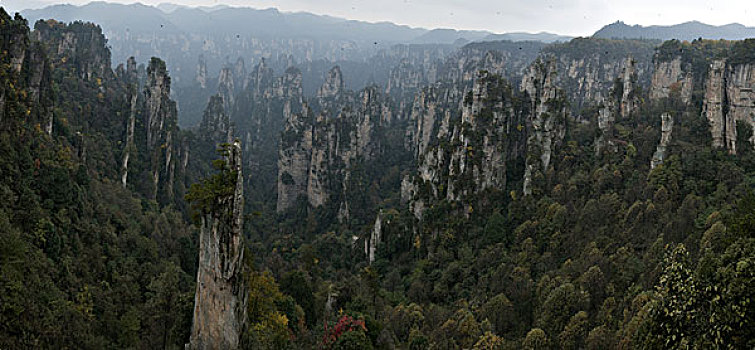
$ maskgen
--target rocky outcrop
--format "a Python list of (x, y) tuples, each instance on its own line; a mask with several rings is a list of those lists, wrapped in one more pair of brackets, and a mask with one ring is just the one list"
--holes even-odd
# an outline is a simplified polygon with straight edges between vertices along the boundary
[(306, 110), (302, 89), (302, 74), (297, 68), (288, 68), (281, 77), (274, 77), (272, 69), (263, 61), (253, 70), (246, 88), (236, 100), (234, 110), (231, 116), (231, 121), (235, 128), (234, 132), (242, 138), (244, 147), (244, 158), (245, 166), (256, 175), (248, 180), (249, 188), (261, 198), (274, 202), (277, 194), (279, 171), (278, 172), (280, 145), (286, 141), (281, 139), (282, 132), (286, 126), (287, 121), (295, 115)]
[(233, 67), (233, 72), (234, 86), (238, 89), (234, 91), (235, 94), (238, 90), (245, 89), (248, 82), (248, 74), (245, 61), (242, 57), (239, 57)]
[(705, 84), (705, 91), (703, 109), (703, 114), (709, 122), (712, 139), (712, 146), (719, 148), (725, 147), (733, 152), (736, 141), (736, 130), (732, 118), (728, 118), (724, 110), (726, 103), (726, 64), (725, 60), (715, 60), (710, 65), (707, 78)]
[(0, 8), (0, 49), (3, 53), (0, 57), (2, 74), (6, 81), (0, 88), (0, 123), (6, 122), (5, 114), (14, 114), (19, 110), (27, 111), (23, 118), (33, 125), (37, 125), (48, 134), (52, 134), (53, 116), (52, 86), (50, 61), (43, 44), (34, 39), (34, 35), (29, 32), (27, 21), (17, 14), (13, 18)]
[(175, 172), (175, 162), (173, 156), (177, 134), (177, 111), (175, 102), (170, 97), (170, 81), (164, 61), (154, 57), (150, 62), (147, 71), (147, 81), (144, 88), (145, 104), (144, 123), (146, 131), (146, 150), (151, 154), (150, 159), (153, 187), (151, 197), (162, 203), (169, 201), (173, 196), (173, 184)]
[(669, 113), (663, 113), (661, 116), (661, 138), (654, 154), (651, 161), (651, 169), (653, 169), (660, 165), (662, 165), (666, 158), (667, 148), (671, 140), (671, 136), (673, 129), (674, 121)]
[(331, 208), (337, 208), (339, 217), (343, 220), (349, 217), (350, 209), (348, 192), (352, 190), (350, 186), (351, 168), (358, 162), (368, 162), (374, 158), (379, 151), (380, 135), (382, 127), (392, 122), (393, 116), (388, 98), (375, 87), (370, 87), (356, 93), (342, 90), (342, 78), (337, 67), (332, 69), (328, 79), (320, 90), (312, 105), (305, 106), (301, 112), (286, 113), (286, 125), (281, 137), (278, 165), (278, 193), (277, 210), (282, 213), (290, 208), (299, 197), (305, 200), (309, 207), (316, 208), (331, 203)]
[(364, 252), (368, 259), (368, 263), (371, 264), (375, 261), (375, 256), (377, 248), (381, 241), (383, 232), (382, 219), (382, 212), (378, 213), (378, 214), (370, 234), (369, 238), (365, 240), (365, 250)]
[(217, 95), (222, 99), (223, 103), (223, 109), (226, 113), (230, 114), (233, 109), (234, 103), (234, 96), (235, 92), (233, 71), (230, 67), (226, 67), (220, 70), (220, 74), (218, 80)]
[(243, 184), (241, 150), (241, 143), (237, 141), (228, 147), (225, 157), (226, 166), (222, 171), (231, 175), (229, 183), (224, 185), (233, 187), (231, 195), (220, 195), (212, 199), (212, 204), (201, 212), (201, 229), (199, 239), (199, 259), (192, 330), (189, 343), (185, 346), (187, 350), (202, 349), (238, 349), (246, 318), (247, 290), (244, 277), (243, 240), (242, 232), (243, 222)]
[[(469, 205), (468, 200), (475, 194), (488, 189), (505, 190), (509, 184), (508, 170), (525, 155), (528, 103), (521, 103), (526, 99), (500, 76), (481, 70), (471, 90), (463, 100), (462, 111), (448, 113), (448, 120), (441, 120), (430, 144), (418, 158), (417, 172), (412, 176), (403, 180), (401, 187), (403, 201), (408, 201), (410, 208), (418, 219), (422, 219), (424, 208), (439, 201), (445, 200)], [(468, 215), (469, 211), (465, 211), (463, 215)]]
[(127, 62), (127, 67), (123, 77), (128, 89), (129, 111), (125, 136), (121, 167), (121, 182), (123, 187), (126, 187), (129, 173), (129, 161), (132, 153), (136, 151), (134, 142), (136, 121), (139, 106), (138, 79), (136, 69), (136, 64), (135, 60), (132, 56)]
[(326, 99), (333, 98), (339, 95), (344, 89), (344, 85), (342, 73), (339, 66), (335, 66), (328, 72), (324, 83), (321, 87), (317, 92), (316, 96), (320, 99)]
[[(743, 145), (737, 145), (737, 123), (743, 123), (751, 128), (755, 129), (755, 83), (755, 64), (748, 63), (738, 64), (731, 64), (723, 59), (718, 59), (711, 62), (705, 84), (705, 92), (703, 102), (703, 114), (709, 123), (713, 147), (723, 148), (733, 155), (737, 152), (737, 147)], [(755, 146), (755, 137), (751, 137), (749, 147)]]
[(57, 65), (67, 67), (76, 71), (81, 79), (88, 81), (92, 81), (98, 78), (103, 79), (109, 79), (112, 75), (110, 50), (105, 49), (107, 45), (107, 41), (100, 27), (92, 23), (76, 22), (69, 24), (58, 22), (54, 20), (38, 21), (35, 25), (34, 35), (35, 39), (46, 44), (50, 54)]
[(26, 56), (28, 47), (30, 43), (28, 22), (17, 13), (13, 18), (3, 10), (1, 11), (2, 21), (1, 26), (3, 34), (2, 46), (3, 52), (3, 61), (9, 65), (11, 71), (17, 74), (21, 72)]
[[(755, 131), (755, 62), (730, 65), (727, 72), (726, 85), (726, 100), (728, 105), (727, 112), (727, 120), (733, 120), (734, 141), (736, 138), (736, 122), (743, 122)], [(749, 147), (755, 147), (755, 132), (754, 132), (749, 140), (751, 144)], [(736, 145), (732, 144), (729, 149), (732, 153), (736, 153)], [(725, 132), (729, 135), (729, 129)]]
[[(702, 102), (702, 116), (708, 121), (713, 147), (725, 149), (733, 155), (741, 145), (737, 145), (737, 128), (739, 122), (751, 128), (755, 127), (755, 77), (755, 63), (748, 54), (755, 46), (755, 40), (749, 39), (737, 42), (696, 40), (690, 43), (673, 40), (665, 42), (658, 49), (655, 59), (656, 71), (650, 91), (651, 98), (658, 99), (673, 97), (677, 92), (688, 109), (694, 108), (698, 103)], [(693, 101), (693, 91), (702, 91), (702, 101)], [(755, 138), (749, 140), (751, 144), (755, 145)]]
[(529, 97), (531, 105), (527, 121), (528, 135), (523, 191), (525, 195), (532, 194), (534, 177), (542, 178), (549, 167), (554, 148), (558, 146), (564, 138), (566, 130), (566, 120), (568, 115), (566, 98), (562, 90), (556, 88), (556, 67), (554, 61), (544, 62), (539, 60), (531, 66), (529, 71), (522, 80), (521, 90), (525, 92)]
[(204, 113), (202, 122), (199, 129), (204, 138), (215, 144), (226, 143), (230, 143), (233, 137), (233, 132), (229, 116), (225, 108), (225, 99), (219, 95), (213, 95), (210, 99)]
[(581, 120), (591, 117), (579, 115), (580, 111), (586, 107), (598, 105), (608, 98), (609, 91), (613, 88), (615, 77), (620, 77), (625, 69), (627, 57), (632, 57), (634, 63), (633, 68), (633, 73), (636, 77), (636, 82), (641, 86), (649, 86), (654, 69), (652, 61), (656, 44), (650, 41), (634, 40), (623, 40), (619, 41), (594, 38), (577, 38), (565, 43), (550, 45), (544, 48), (541, 57), (546, 60), (555, 58), (557, 71), (560, 72), (558, 85), (564, 90), (570, 102), (571, 110), (576, 119)]
[(310, 108), (304, 108), (301, 113), (292, 114), (288, 116), (282, 136), (278, 160), (277, 203), (276, 207), (278, 212), (282, 212), (293, 206), (299, 197), (306, 196), (309, 184), (310, 164), (312, 157), (312, 118)]
[(625, 119), (629, 119), (636, 111), (639, 105), (640, 100), (636, 93), (637, 89), (637, 77), (635, 73), (635, 62), (632, 57), (628, 57), (625, 61), (621, 75), (616, 78), (613, 86), (604, 100), (601, 107), (598, 112), (597, 121), (599, 133), (595, 141), (595, 153), (598, 157), (603, 151), (616, 152), (616, 141), (614, 138), (614, 123), (618, 118)]
[(198, 59), (195, 78), (195, 82), (199, 85), (201, 89), (207, 89), (207, 64), (205, 59), (203, 55), (200, 55)]
[(415, 160), (420, 158), (434, 141), (444, 137), (449, 131), (449, 124), (452, 116), (459, 111), (463, 97), (463, 90), (453, 85), (447, 84), (435, 84), (419, 91), (415, 96), (408, 123), (405, 140), (405, 146), (412, 154)]
[(684, 103), (689, 103), (691, 98), (693, 87), (693, 79), (691, 70), (681, 68), (682, 64), (681, 57), (676, 57), (669, 61), (660, 61), (655, 63), (650, 90), (650, 99), (657, 99), (666, 98), (670, 97), (672, 92), (678, 93)]

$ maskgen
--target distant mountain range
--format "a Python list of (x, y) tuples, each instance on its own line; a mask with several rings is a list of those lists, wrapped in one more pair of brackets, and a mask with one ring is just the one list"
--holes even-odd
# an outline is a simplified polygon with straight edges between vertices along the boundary
[(602, 28), (596, 32), (593, 36), (598, 38), (617, 39), (648, 39), (667, 40), (674, 39), (691, 41), (698, 38), (711, 39), (716, 39), (739, 40), (755, 37), (755, 27), (747, 27), (741, 24), (736, 23), (719, 26), (710, 25), (695, 21), (687, 22), (675, 25), (665, 26), (654, 25), (652, 26), (628, 25), (620, 21), (618, 21)]
[[(22, 15), (29, 20), (31, 25), (38, 19), (52, 18), (66, 22), (77, 20), (91, 21), (100, 24), (106, 32), (132, 31), (138, 33), (237, 33), (241, 35), (252, 33), (255, 37), (296, 38), (307, 38), (317, 40), (343, 40), (366, 43), (391, 44), (403, 43), (412, 44), (452, 44), (460, 46), (469, 42), (508, 40), (513, 41), (538, 41), (546, 43), (568, 41), (574, 37), (544, 32), (537, 33), (513, 32), (500, 34), (487, 31), (459, 30), (446, 28), (430, 29), (413, 27), (386, 22), (373, 23), (302, 12), (281, 12), (274, 8), (259, 9), (221, 5), (210, 7), (190, 7), (169, 3), (163, 3), (156, 6), (149, 6), (137, 3), (128, 5), (103, 2), (94, 2), (81, 6), (65, 4), (39, 8), (43, 2), (36, 0), (7, 0), (2, 4), (10, 9), (37, 8), (21, 10)], [(719, 26), (710, 25), (695, 21), (667, 26), (655, 25), (651, 26), (631, 25), (618, 21), (600, 28), (592, 37), (615, 39), (693, 40), (699, 38), (737, 40), (755, 37), (755, 28), (736, 23)]]
[(474, 41), (508, 40), (517, 41), (529, 40), (548, 42), (569, 40), (569, 37), (548, 33), (517, 33), (497, 34), (487, 31), (479, 31), (448, 29), (433, 29), (417, 28), (386, 22), (373, 23), (301, 12), (293, 13), (281, 12), (274, 8), (266, 9), (241, 8), (224, 6), (204, 7), (189, 7), (167, 3), (156, 6), (149, 6), (137, 3), (127, 5), (103, 2), (94, 2), (80, 6), (66, 4), (49, 6), (39, 9), (21, 10), (22, 15), (27, 18), (32, 26), (36, 20), (52, 18), (65, 22), (77, 20), (89, 21), (100, 24), (106, 32), (159, 33), (233, 33), (246, 34), (253, 33), (255, 37), (298, 38), (308, 38), (318, 40), (346, 40), (384, 44), (408, 43), (413, 44), (462, 44)]
[(573, 37), (544, 32), (537, 33), (515, 32), (500, 34), (491, 34), (485, 37), (482, 41), (499, 41), (503, 40), (516, 42), (523, 41), (537, 41), (546, 43), (563, 42), (573, 39)]

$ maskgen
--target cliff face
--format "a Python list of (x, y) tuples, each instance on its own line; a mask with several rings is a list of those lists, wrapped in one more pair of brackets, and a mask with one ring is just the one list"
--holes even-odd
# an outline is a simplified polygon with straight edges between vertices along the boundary
[(288, 115), (285, 127), (282, 136), (278, 160), (277, 203), (276, 207), (278, 212), (284, 211), (293, 206), (297, 199), (307, 194), (310, 164), (312, 156), (312, 112), (306, 106), (302, 112)]
[[(755, 94), (753, 90), (755, 86), (755, 63), (744, 52), (750, 52), (755, 44), (755, 40), (748, 39), (740, 42), (713, 42), (697, 41), (690, 43), (682, 43), (675, 41), (666, 42), (659, 49), (655, 59), (656, 71), (650, 91), (651, 98), (658, 100), (673, 97), (672, 92), (678, 91), (683, 102), (689, 106), (701, 101), (702, 107), (701, 114), (709, 123), (713, 147), (725, 149), (733, 155), (741, 145), (737, 145), (737, 124), (742, 123), (751, 128), (755, 128)], [(755, 139), (751, 138), (748, 148), (755, 145)], [(700, 91), (698, 97), (694, 96), (693, 91)], [(696, 97), (702, 100), (693, 101)]]
[(186, 349), (237, 349), (246, 318), (247, 291), (243, 275), (243, 184), (241, 150), (240, 142), (235, 142), (229, 148), (226, 157), (227, 169), (222, 170), (236, 176), (231, 177), (233, 190), (230, 195), (214, 198), (211, 209), (202, 213), (199, 243), (199, 263), (193, 320), (190, 342), (186, 345)]
[(650, 93), (650, 98), (655, 99), (668, 98), (671, 94), (673, 90), (679, 93), (684, 103), (689, 103), (691, 98), (694, 83), (691, 70), (686, 70), (682, 69), (681, 57), (676, 57), (669, 61), (664, 61), (656, 62), (652, 78)]
[(497, 42), (485, 42), (468, 44), (447, 58), (438, 68), (437, 81), (451, 82), (455, 84), (464, 83), (464, 88), (468, 89), (473, 83), (479, 70), (485, 70), (491, 73), (498, 74), (510, 80), (518, 80), (526, 70), (528, 66), (538, 55), (545, 44), (533, 42), (516, 42), (501, 41)]
[(5, 11), (0, 11), (0, 33), (4, 39), (0, 41), (0, 49), (4, 53), (0, 59), (3, 66), (2, 73), (7, 83), (0, 87), (0, 123), (7, 122), (5, 115), (13, 114), (13, 109), (23, 104), (26, 117), (25, 121), (33, 125), (37, 125), (48, 134), (52, 134), (53, 120), (52, 109), (53, 105), (52, 92), (51, 67), (47, 52), (41, 43), (34, 39), (34, 34), (29, 32), (26, 20), (17, 15), (13, 19)]
[(554, 149), (559, 146), (565, 135), (566, 129), (566, 120), (568, 115), (566, 99), (564, 92), (556, 87), (556, 69), (555, 62), (551, 61), (546, 62), (537, 61), (532, 66), (522, 82), (521, 90), (529, 96), (531, 105), (527, 121), (528, 134), (527, 141), (527, 152), (523, 188), (524, 195), (531, 194), (533, 189), (533, 179), (542, 178), (548, 169)]
[(153, 183), (152, 197), (164, 204), (173, 198), (173, 190), (175, 171), (175, 161), (173, 157), (177, 143), (178, 132), (177, 119), (177, 111), (175, 102), (170, 99), (170, 81), (164, 61), (153, 57), (147, 69), (147, 80), (144, 90), (145, 105), (144, 122), (146, 134), (146, 150), (150, 153), (151, 163), (151, 171)]
[[(489, 188), (500, 190), (506, 189), (510, 180), (519, 183), (518, 179), (508, 178), (508, 171), (514, 169), (524, 156), (526, 144), (526, 131), (528, 104), (520, 102), (524, 99), (505, 79), (481, 70), (471, 90), (463, 100), (462, 111), (448, 111), (433, 134), (428, 146), (422, 146), (425, 150), (418, 158), (418, 168), (414, 176), (405, 178), (402, 182), (402, 200), (408, 201), (416, 217), (421, 219), (425, 208), (440, 200), (445, 200), (466, 203), (471, 196)], [(422, 141), (417, 144), (422, 145), (426, 141)]]
[(416, 94), (411, 111), (406, 132), (405, 145), (406, 149), (410, 151), (415, 159), (419, 159), (426, 151), (429, 145), (435, 140), (444, 136), (448, 131), (451, 115), (456, 113), (460, 107), (459, 104), (463, 99), (463, 93), (461, 89), (451, 85), (435, 85), (423, 89)]
[[(733, 120), (734, 141), (736, 138), (736, 122), (743, 122), (755, 131), (755, 63), (746, 63), (729, 65), (727, 73), (726, 86), (726, 99), (728, 106), (726, 120)], [(755, 147), (755, 132), (749, 139), (751, 145), (748, 147)], [(732, 144), (729, 150), (736, 153), (736, 145)], [(729, 134), (728, 128), (725, 133)], [(727, 140), (731, 137), (727, 135)]]
[(640, 103), (640, 99), (637, 95), (637, 76), (635, 72), (635, 62), (632, 57), (628, 57), (624, 62), (624, 67), (620, 76), (616, 77), (613, 86), (603, 101), (601, 107), (598, 112), (597, 121), (599, 133), (595, 141), (595, 152), (598, 156), (604, 151), (612, 152), (616, 150), (616, 144), (614, 138), (614, 124), (617, 119), (630, 119), (637, 109)]
[(334, 68), (312, 104), (305, 106), (301, 112), (286, 112), (286, 124), (282, 137), (278, 163), (278, 194), (277, 211), (282, 212), (290, 208), (298, 198), (304, 198), (310, 207), (317, 208), (330, 203), (332, 208), (337, 208), (339, 216), (344, 219), (349, 217), (349, 203), (347, 194), (351, 177), (350, 168), (357, 162), (368, 162), (378, 153), (380, 145), (379, 131), (393, 119), (388, 98), (375, 87), (370, 87), (356, 93), (343, 90), (342, 79), (339, 69)]
[(233, 136), (233, 132), (229, 116), (224, 106), (225, 102), (224, 98), (218, 95), (214, 95), (210, 99), (204, 113), (203, 119), (199, 129), (203, 137), (215, 144), (224, 143), (231, 143)]
[[(710, 65), (705, 86), (705, 93), (703, 103), (703, 114), (708, 120), (710, 127), (714, 147), (724, 148), (733, 154), (737, 152), (737, 123), (741, 122), (755, 130), (755, 94), (753, 90), (755, 86), (755, 65), (750, 63), (742, 64), (728, 64), (726, 60), (714, 60)], [(751, 148), (755, 143), (755, 138), (749, 138)]]
[(666, 158), (667, 149), (670, 142), (674, 124), (674, 121), (672, 117), (669, 113), (663, 113), (661, 116), (661, 138), (651, 161), (651, 170), (662, 164)]
[(234, 96), (236, 92), (234, 81), (234, 76), (233, 71), (230, 67), (226, 67), (220, 70), (220, 74), (218, 80), (217, 95), (221, 97), (223, 101), (223, 108), (226, 113), (231, 113), (233, 110), (235, 99), (234, 101)]
[(231, 119), (237, 133), (243, 140), (245, 157), (244, 161), (247, 168), (256, 175), (249, 180), (250, 189), (256, 193), (261, 200), (275, 201), (278, 183), (279, 146), (281, 142), (281, 133), (286, 126), (286, 122), (294, 115), (304, 110), (304, 100), (302, 90), (302, 74), (298, 69), (290, 68), (281, 77), (274, 77), (272, 69), (262, 62), (251, 72), (246, 89), (242, 92), (237, 100)]
[(138, 80), (138, 74), (136, 71), (136, 63), (134, 59), (130, 58), (127, 63), (127, 67), (125, 71), (120, 67), (122, 78), (127, 87), (127, 99), (129, 103), (128, 119), (126, 123), (126, 131), (121, 167), (121, 180), (122, 186), (126, 187), (128, 179), (129, 169), (129, 161), (132, 153), (136, 151), (134, 142), (136, 122), (139, 105)]
[(35, 24), (34, 39), (46, 44), (52, 57), (58, 65), (75, 69), (83, 80), (88, 81), (98, 78), (103, 79), (112, 77), (112, 71), (110, 65), (111, 60), (110, 51), (103, 48), (107, 47), (107, 41), (100, 27), (90, 23), (74, 22), (69, 25), (51, 20), (47, 21), (40, 21)]
[(654, 73), (652, 59), (656, 43), (650, 41), (634, 40), (611, 40), (592, 38), (578, 38), (562, 44), (555, 44), (544, 48), (541, 56), (545, 59), (556, 59), (556, 71), (560, 72), (558, 84), (566, 93), (571, 105), (571, 111), (577, 118), (586, 117), (577, 115), (583, 107), (601, 104), (608, 96), (609, 90), (613, 87), (614, 79), (620, 76), (625, 69), (627, 57), (633, 57), (633, 73), (636, 77), (636, 82), (642, 86), (649, 86)]
[(203, 55), (199, 55), (198, 61), (196, 70), (195, 81), (201, 89), (207, 88), (207, 65), (206, 60)]
[(715, 60), (710, 65), (707, 78), (705, 84), (705, 90), (703, 110), (703, 114), (709, 122), (713, 147), (729, 149), (732, 153), (735, 152), (736, 132), (733, 118), (726, 118), (726, 114), (724, 110), (726, 106), (726, 64), (725, 60)]

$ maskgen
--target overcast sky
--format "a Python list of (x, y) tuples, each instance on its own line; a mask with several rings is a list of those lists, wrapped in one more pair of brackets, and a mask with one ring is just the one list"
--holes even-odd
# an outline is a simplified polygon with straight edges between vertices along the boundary
[[(138, 2), (153, 5), (169, 2), (192, 6), (201, 5), (209, 6), (222, 4), (258, 8), (275, 7), (282, 11), (302, 11), (373, 22), (386, 21), (428, 28), (480, 29), (500, 33), (516, 31), (538, 32), (545, 31), (568, 35), (590, 35), (602, 26), (620, 20), (630, 24), (650, 25), (655, 24), (668, 25), (694, 20), (716, 25), (738, 22), (748, 26), (755, 26), (755, 8), (752, 0), (720, 0), (716, 1), (698, 0), (531, 0), (518, 1), (504, 0), (171, 0), (142, 0)], [(10, 10), (15, 11), (25, 8), (36, 8), (51, 4), (63, 3), (84, 4), (91, 0), (0, 0)], [(133, 3), (133, 0), (106, 0), (112, 2)]]

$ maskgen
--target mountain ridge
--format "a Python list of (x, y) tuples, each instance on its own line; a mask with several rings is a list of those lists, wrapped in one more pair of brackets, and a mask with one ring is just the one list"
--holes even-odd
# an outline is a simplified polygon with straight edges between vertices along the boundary
[[(395, 43), (434, 43), (451, 44), (460, 39), (467, 41), (501, 40), (495, 36), (524, 35), (530, 38), (525, 40), (537, 40), (542, 36), (546, 38), (545, 42), (555, 41), (550, 37), (565, 37), (555, 33), (527, 33), (523, 32), (499, 33), (488, 31), (455, 29), (451, 28), (424, 28), (384, 21), (372, 22), (304, 12), (287, 12), (272, 8), (259, 9), (250, 7), (236, 7), (221, 5), (209, 7), (205, 6), (192, 7), (169, 3), (163, 3), (153, 6), (140, 3), (124, 4), (109, 3), (101, 1), (95, 1), (82, 5), (60, 4), (34, 9), (25, 9), (18, 11), (33, 24), (37, 19), (52, 18), (65, 22), (77, 20), (89, 21), (101, 25), (105, 31), (125, 29), (127, 27), (132, 30), (144, 27), (148, 30), (169, 30), (163, 27), (133, 25), (128, 26), (117, 21), (128, 18), (132, 23), (134, 19), (148, 14), (154, 21), (156, 16), (164, 22), (170, 22), (185, 31), (191, 32), (191, 27), (176, 25), (175, 21), (179, 21), (193, 25), (201, 22), (202, 17), (211, 18), (213, 23), (229, 25), (230, 14), (238, 15), (239, 11), (246, 14), (243, 21), (232, 23), (236, 25), (253, 23), (251, 28), (263, 32), (265, 28), (254, 27), (258, 22), (248, 20), (248, 16), (254, 16), (265, 20), (278, 19), (292, 27), (292, 22), (299, 22), (293, 26), (295, 36), (317, 37), (326, 34), (341, 36), (346, 39), (370, 41), (378, 40)], [(107, 7), (117, 7), (118, 18), (108, 18), (97, 12)], [(272, 27), (269, 31), (277, 33), (281, 32), (282, 27)], [(315, 25), (335, 28), (319, 28), (312, 30), (310, 25)], [(176, 18), (179, 14), (188, 17), (183, 20)], [(379, 35), (374, 32), (386, 31), (390, 32)], [(137, 9), (139, 14), (128, 14)], [(307, 31), (298, 27), (306, 27)]]
[(635, 25), (629, 25), (620, 20), (605, 26), (593, 34), (593, 37), (611, 39), (650, 39), (669, 40), (674, 39), (691, 41), (698, 38), (711, 39), (742, 40), (748, 38), (755, 37), (755, 27), (748, 27), (738, 23), (733, 23), (717, 26), (708, 24), (695, 20), (672, 25), (653, 25), (649, 26)]

